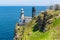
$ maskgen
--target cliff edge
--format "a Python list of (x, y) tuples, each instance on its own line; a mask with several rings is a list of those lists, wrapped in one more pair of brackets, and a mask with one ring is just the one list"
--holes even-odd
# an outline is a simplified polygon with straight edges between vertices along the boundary
[(15, 31), (15, 35), (14, 40), (59, 40), (60, 38), (60, 10), (48, 10), (43, 12), (42, 12), (37, 16), (36, 16), (33, 18), (32, 19), (30, 22), (23, 26), (18, 26), (18, 22), (16, 25)]

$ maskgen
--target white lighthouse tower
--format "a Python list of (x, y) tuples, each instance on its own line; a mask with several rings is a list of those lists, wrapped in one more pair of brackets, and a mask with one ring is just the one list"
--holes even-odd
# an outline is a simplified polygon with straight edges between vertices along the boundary
[(23, 7), (22, 9), (21, 7), (21, 13), (20, 17), (21, 21), (21, 24), (24, 24), (25, 22), (24, 11)]
[(21, 7), (20, 17), (18, 23), (19, 25), (23, 25), (25, 22), (24, 11), (23, 7), (22, 9)]
[(21, 8), (21, 12), (20, 19), (23, 20), (24, 20), (24, 10), (25, 9)]

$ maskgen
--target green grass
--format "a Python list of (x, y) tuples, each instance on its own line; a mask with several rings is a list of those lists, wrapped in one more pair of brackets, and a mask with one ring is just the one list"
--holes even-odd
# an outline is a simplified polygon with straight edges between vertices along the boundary
[(54, 27), (58, 25), (59, 27), (60, 25), (60, 17), (59, 19), (55, 19), (55, 22), (54, 20), (53, 25)]
[[(48, 28), (48, 26), (52, 27), (52, 28), (45, 32), (41, 32), (38, 30), (34, 32), (33, 29), (33, 27), (37, 24), (36, 21), (38, 19), (34, 19), (34, 18), (25, 26), (20, 26), (20, 30), (17, 32), (21, 32), (23, 28), (25, 28), (24, 32), (23, 36), (24, 35), (22, 38), (22, 40), (56, 40), (60, 39), (60, 35), (59, 37), (60, 33), (60, 30), (59, 32), (60, 28), (60, 18), (54, 19), (52, 20), (54, 20), (52, 24), (47, 25)], [(52, 15), (52, 13), (55, 14), (59, 14), (60, 12), (60, 11), (55, 11), (51, 13)], [(52, 17), (55, 18), (57, 16)], [(57, 29), (58, 27), (59, 29), (59, 30)], [(27, 34), (30, 33), (30, 35)], [(20, 40), (21, 36), (19, 39)], [(36, 16), (36, 18), (37, 18), (37, 17)]]
[[(26, 35), (24, 36), (26, 38), (26, 40), (54, 40), (59, 38), (56, 38), (56, 36), (59, 36), (57, 35), (58, 34), (60, 33), (58, 30), (54, 27), (48, 31), (43, 33), (44, 32), (36, 31), (36, 32), (31, 31), (33, 30), (33, 28), (31, 28), (29, 29), (29, 28), (26, 28), (25, 33), (24, 35)], [(60, 25), (60, 22), (59, 21), (60, 21), (60, 18), (55, 20), (55, 21), (53, 22), (53, 26), (57, 26), (58, 27)], [(32, 33), (29, 37), (27, 34), (30, 32)], [(54, 36), (56, 34), (56, 36)], [(53, 34), (54, 34), (54, 35)], [(60, 36), (59, 37), (60, 37)]]

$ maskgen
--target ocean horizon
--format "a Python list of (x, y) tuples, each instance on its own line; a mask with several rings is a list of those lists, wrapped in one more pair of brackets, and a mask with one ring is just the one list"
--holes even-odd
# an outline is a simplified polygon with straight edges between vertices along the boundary
[[(13, 40), (14, 36), (14, 31), (16, 24), (18, 21), (20, 17), (20, 12), (21, 8), (24, 8), (24, 12), (25, 16), (32, 16), (32, 7), (34, 6), (0, 6), (0, 40)], [(36, 6), (36, 11), (40, 12), (43, 11), (47, 10), (48, 6)], [(37, 16), (39, 13), (36, 13)]]

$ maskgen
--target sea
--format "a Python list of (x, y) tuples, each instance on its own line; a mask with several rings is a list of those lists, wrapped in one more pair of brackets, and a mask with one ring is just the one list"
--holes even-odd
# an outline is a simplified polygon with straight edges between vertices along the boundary
[[(16, 24), (18, 21), (20, 17), (21, 9), (22, 7), (24, 10), (25, 17), (26, 16), (32, 16), (32, 7), (34, 6), (0, 6), (0, 40), (13, 40), (14, 36), (14, 31)], [(44, 11), (47, 10), (48, 6), (35, 6), (36, 8), (37, 13), (36, 14), (36, 15), (40, 14), (38, 12)]]

